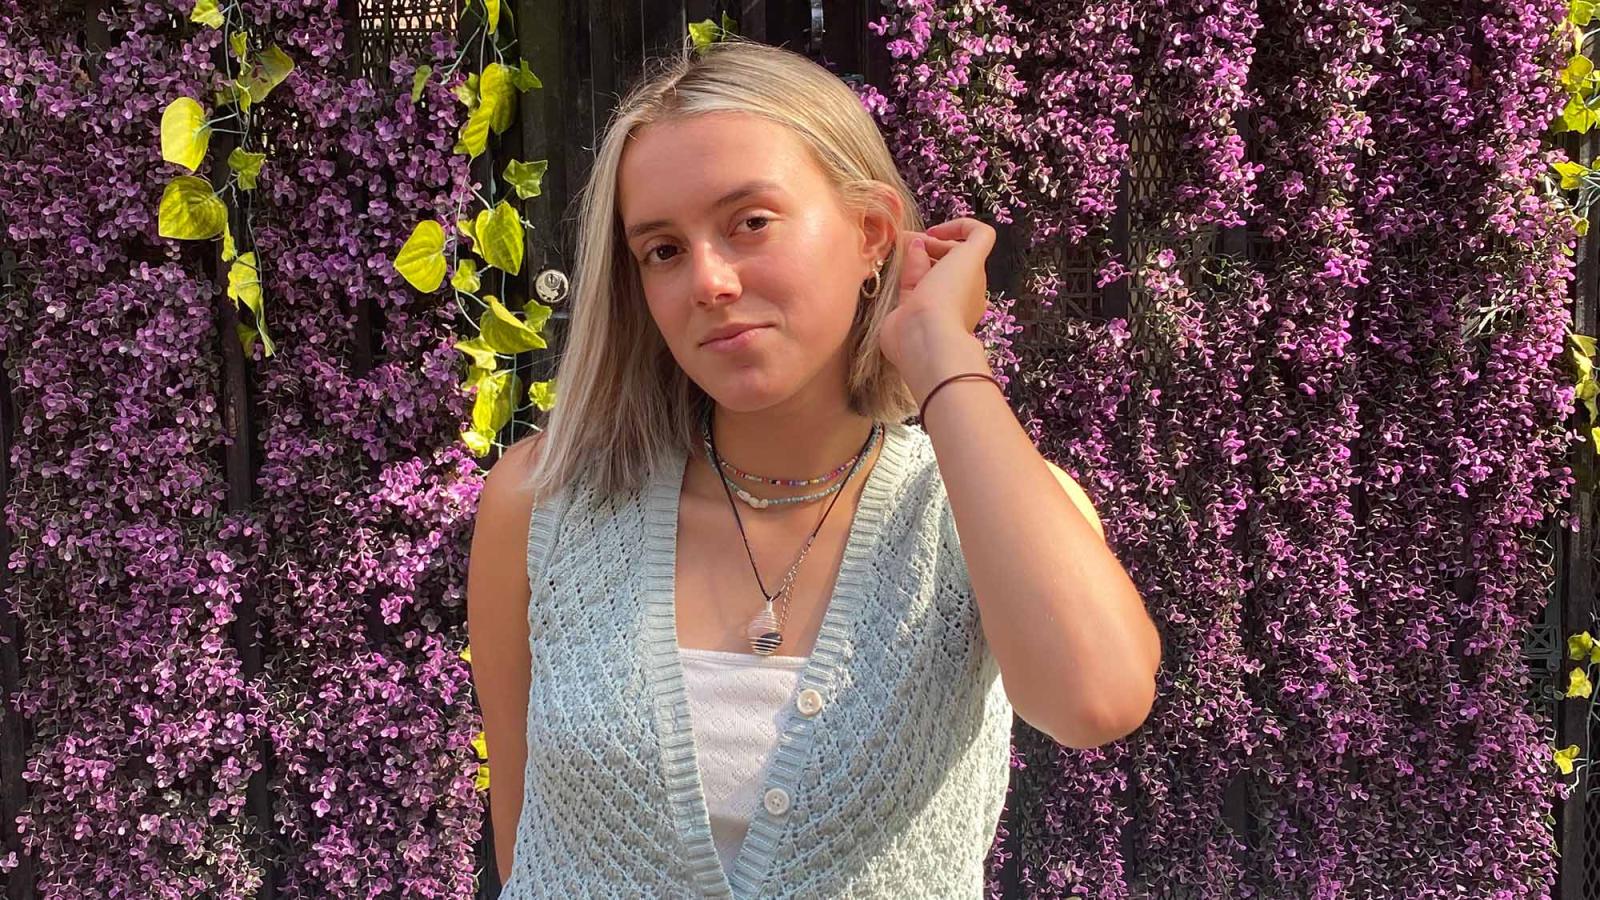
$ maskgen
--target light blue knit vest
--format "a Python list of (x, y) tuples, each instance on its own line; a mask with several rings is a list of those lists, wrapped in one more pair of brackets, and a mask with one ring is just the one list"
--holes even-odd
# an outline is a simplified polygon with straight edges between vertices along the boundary
[(606, 498), (577, 481), (534, 509), (529, 533), (531, 679), (523, 808), (517, 827), (513, 871), (500, 896), (507, 899), (596, 897), (657, 898), (981, 898), (987, 858), (1007, 791), (1012, 710), (987, 645), (930, 439), (918, 426), (889, 424), (879, 459), (869, 471), (818, 639), (789, 704), (748, 831), (731, 872), (725, 875), (713, 842), (698, 767), (676, 637), (674, 583), (678, 501), (687, 457), (679, 450), (636, 492)]

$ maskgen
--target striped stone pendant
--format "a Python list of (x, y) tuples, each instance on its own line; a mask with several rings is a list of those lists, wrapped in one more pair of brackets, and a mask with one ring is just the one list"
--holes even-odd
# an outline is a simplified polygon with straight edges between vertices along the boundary
[(770, 600), (763, 610), (752, 619), (747, 628), (747, 637), (754, 653), (764, 656), (771, 655), (781, 644), (783, 639), (778, 622), (772, 611)]

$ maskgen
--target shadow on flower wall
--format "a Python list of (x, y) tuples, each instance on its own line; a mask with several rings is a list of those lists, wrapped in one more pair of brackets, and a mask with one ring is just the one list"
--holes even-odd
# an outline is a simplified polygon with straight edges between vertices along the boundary
[[(1557, 83), (1573, 43), (1566, 3), (1318, 4), (1106, 0), (956, 4), (900, 0), (876, 26), (896, 61), (885, 85), (862, 89), (932, 219), (968, 213), (1010, 225), (1019, 271), (986, 323), (1012, 399), (1037, 440), (1106, 510), (1109, 537), (1160, 622), (1167, 651), (1156, 712), (1130, 739), (1091, 751), (1068, 751), (1019, 725), (1012, 792), (992, 859), (991, 896), (1307, 897), (1550, 896), (1557, 872), (1552, 807), (1566, 793), (1552, 759), (1550, 708), (1532, 701), (1522, 641), (1555, 581), (1543, 537), (1566, 520), (1574, 381), (1562, 362), (1575, 220), (1546, 177), (1562, 156), (1547, 140), (1567, 98)], [(1101, 308), (1078, 314), (1092, 272)]]

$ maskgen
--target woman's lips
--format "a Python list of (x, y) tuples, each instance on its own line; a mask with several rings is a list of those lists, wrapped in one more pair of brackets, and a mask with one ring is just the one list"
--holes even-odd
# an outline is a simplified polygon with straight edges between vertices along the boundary
[(705, 349), (717, 351), (730, 351), (742, 349), (752, 344), (759, 335), (770, 328), (770, 326), (758, 326), (743, 331), (731, 337), (710, 341), (702, 345)]

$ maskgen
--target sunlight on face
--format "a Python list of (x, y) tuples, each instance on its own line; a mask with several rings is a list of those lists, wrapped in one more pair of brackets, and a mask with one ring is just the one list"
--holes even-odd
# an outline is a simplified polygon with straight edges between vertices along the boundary
[[(785, 127), (752, 114), (718, 113), (680, 121), (655, 123), (637, 131), (619, 162), (618, 207), (628, 254), (638, 272), (649, 310), (677, 362), (691, 379), (726, 408), (742, 411), (762, 409), (810, 390), (843, 394), (847, 364), (844, 346), (856, 309), (861, 282), (872, 269), (859, 216), (845, 210), (801, 141)], [(765, 326), (729, 343), (706, 344), (715, 329), (744, 324)]]

